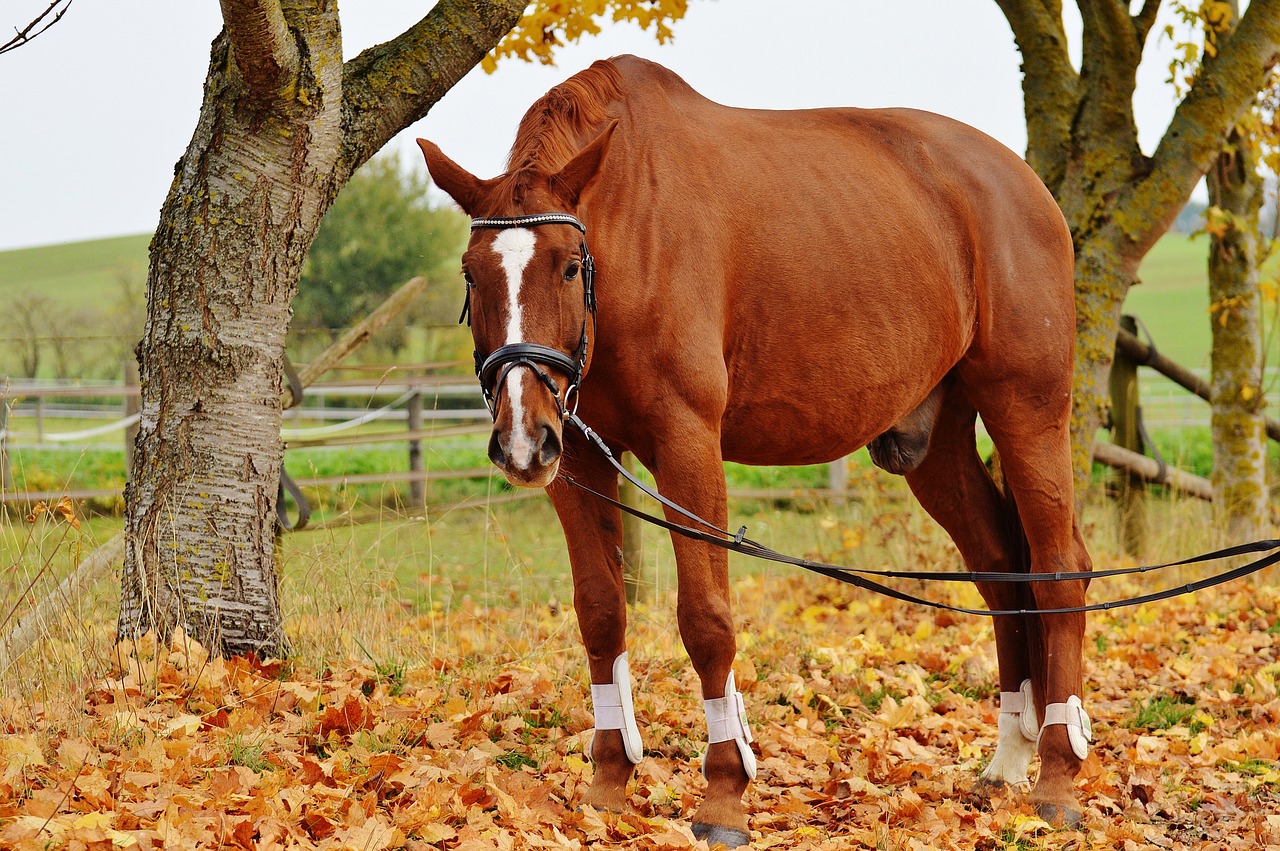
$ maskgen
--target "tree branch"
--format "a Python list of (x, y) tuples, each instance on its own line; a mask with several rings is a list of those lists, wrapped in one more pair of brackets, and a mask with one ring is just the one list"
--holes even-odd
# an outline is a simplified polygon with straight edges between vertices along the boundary
[(1027, 160), (1050, 189), (1056, 192), (1064, 176), (1070, 151), (1072, 123), (1080, 101), (1079, 78), (1070, 61), (1062, 21), (1060, 0), (995, 0), (1009, 23), (1022, 58), (1024, 105), (1028, 134)]
[(299, 60), (296, 42), (286, 23), (280, 0), (220, 0), (223, 18), (235, 61), (248, 91), (255, 100), (265, 100), (275, 95), (290, 84), (298, 72)]
[[(60, 21), (74, 0), (53, 0), (48, 7), (22, 30), (15, 30), (15, 36), (0, 46), (0, 55), (25, 44), (44, 32)], [(35, 28), (56, 9), (57, 11), (53, 18), (38, 29)], [(66, 5), (62, 9), (57, 9), (64, 1)]]
[(1144, 45), (1157, 16), (1162, 0), (1144, 0), (1142, 8), (1132, 19), (1133, 26), (1138, 39), (1139, 45)]
[(343, 83), (343, 150), (337, 166), (338, 185), (404, 127), (421, 118), (456, 82), (476, 65), (517, 24), (527, 5), (526, 0), (441, 0), (422, 20), (392, 41), (369, 48), (345, 64)]
[(1126, 191), (1117, 208), (1136, 211), (1134, 215), (1119, 223), (1136, 251), (1144, 252), (1163, 234), (1193, 189), (1223, 147), (1226, 138), (1252, 104), (1280, 57), (1280, 0), (1253, 0), (1233, 33), (1216, 57), (1207, 58), (1199, 75), (1177, 109), (1152, 158), (1152, 171)]
[(1142, 42), (1138, 40), (1124, 0), (1077, 0), (1083, 23), (1081, 75), (1087, 82), (1084, 106), (1077, 141), (1083, 148), (1116, 152), (1126, 158), (1138, 152), (1137, 129), (1133, 114), (1133, 96), (1135, 91), (1137, 70), (1142, 58)]

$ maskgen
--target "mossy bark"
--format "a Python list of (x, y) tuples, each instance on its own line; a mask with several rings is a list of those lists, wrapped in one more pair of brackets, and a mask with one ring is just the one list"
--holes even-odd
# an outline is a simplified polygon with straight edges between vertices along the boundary
[(1256, 144), (1247, 134), (1233, 132), (1227, 147), (1207, 176), (1211, 202), (1221, 213), (1215, 216), (1222, 228), (1212, 236), (1208, 263), (1212, 330), (1211, 371), (1211, 426), (1214, 450), (1213, 478), (1216, 525), (1228, 544), (1263, 538), (1268, 508), (1265, 456), (1266, 439), (1262, 389), (1264, 352), (1260, 319), (1261, 301), (1258, 286), (1258, 222), (1263, 193)]
[(143, 401), (133, 477), (126, 492), (127, 545), (118, 628), (122, 638), (156, 629), (163, 637), (179, 626), (218, 653), (279, 655), (285, 650), (274, 547), (276, 497), (282, 454), (280, 427), (284, 344), (300, 267), (325, 211), (347, 178), (397, 132), (421, 116), (516, 23), (524, 5), (510, 0), (444, 0), (403, 36), (365, 52), (344, 67), (337, 4), (331, 0), (222, 0), (227, 29), (214, 41), (201, 111), (193, 138), (178, 165), (151, 245), (146, 328), (137, 350)]

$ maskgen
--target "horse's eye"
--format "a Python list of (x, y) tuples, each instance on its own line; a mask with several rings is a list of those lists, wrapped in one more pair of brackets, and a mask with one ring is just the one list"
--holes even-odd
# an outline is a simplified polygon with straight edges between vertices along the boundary
[(580, 268), (580, 264), (576, 261), (571, 261), (566, 267), (564, 274), (564, 278), (566, 281), (574, 279), (579, 274)]
[(469, 286), (474, 286), (475, 282), (469, 270), (465, 268), (462, 271), (465, 283)]

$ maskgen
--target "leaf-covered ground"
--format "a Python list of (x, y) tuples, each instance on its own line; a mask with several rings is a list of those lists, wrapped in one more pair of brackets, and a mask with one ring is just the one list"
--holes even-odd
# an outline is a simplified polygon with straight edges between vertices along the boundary
[[(356, 661), (318, 671), (247, 660), (217, 661), (180, 637), (165, 649), (146, 642), (116, 647), (116, 670), (67, 702), (0, 702), (0, 848), (182, 848), (525, 849), (605, 847), (693, 848), (687, 821), (704, 786), (697, 764), (704, 734), (696, 681), (679, 644), (669, 604), (633, 615), (631, 652), (637, 707), (648, 750), (630, 788), (630, 811), (621, 815), (576, 809), (592, 770), (583, 753), (592, 720), (573, 614), (554, 605), (402, 616), (404, 646), (427, 634), (435, 651), (415, 660)], [(1095, 743), (1078, 783), (1087, 814), (1081, 830), (1052, 830), (1024, 803), (1025, 790), (988, 800), (969, 791), (995, 744), (996, 685), (990, 624), (852, 594), (825, 580), (767, 577), (742, 580), (734, 591), (741, 630), (737, 676), (755, 732), (761, 774), (745, 798), (756, 849), (1280, 848), (1279, 593), (1261, 581), (1092, 618), (1087, 638), (1086, 706), (1094, 719)]]

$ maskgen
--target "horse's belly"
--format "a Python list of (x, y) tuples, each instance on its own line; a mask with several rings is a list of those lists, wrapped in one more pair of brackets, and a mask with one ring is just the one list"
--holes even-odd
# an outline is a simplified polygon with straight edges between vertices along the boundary
[(725, 460), (754, 465), (786, 466), (825, 463), (843, 457), (864, 446), (912, 408), (891, 400), (874, 401), (847, 396), (822, 398), (826, 393), (788, 399), (775, 399), (762, 403), (747, 402), (731, 406), (722, 422), (721, 434), (722, 452)]

